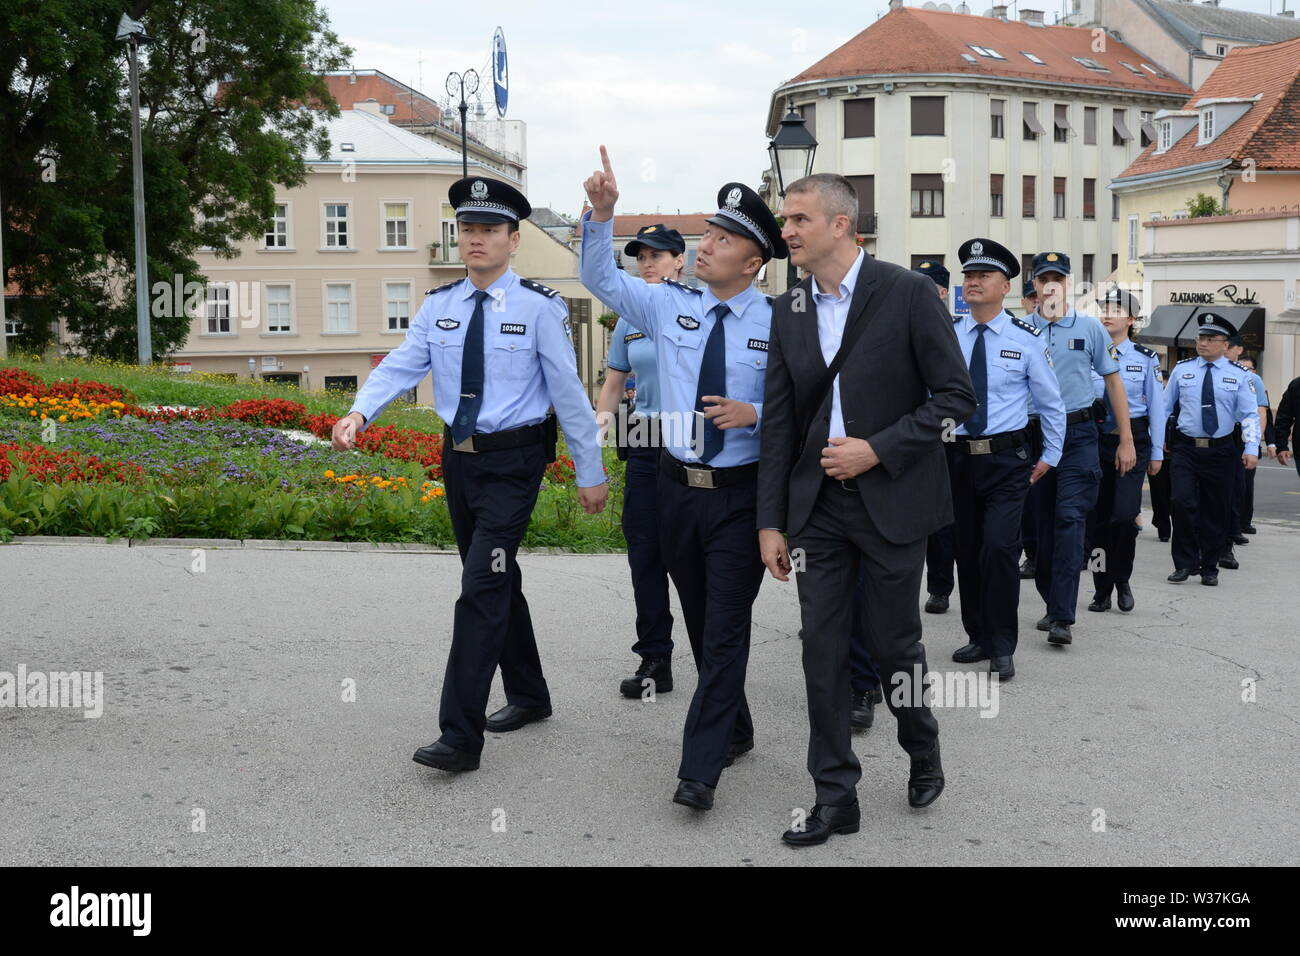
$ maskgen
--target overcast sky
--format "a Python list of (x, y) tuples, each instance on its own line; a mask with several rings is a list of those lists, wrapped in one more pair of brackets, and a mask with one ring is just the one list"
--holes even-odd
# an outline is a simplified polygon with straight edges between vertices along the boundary
[[(473, 67), (481, 71), (489, 64), (492, 35), (498, 25), (504, 29), (509, 59), (509, 118), (527, 122), (529, 201), (575, 216), (584, 200), (580, 182), (599, 164), (598, 143), (608, 145), (621, 190), (620, 212), (713, 211), (718, 187), (732, 179), (757, 186), (767, 160), (764, 124), (772, 90), (872, 24), (888, 7), (887, 0), (745, 0), (656, 0), (638, 5), (586, 0), (429, 3), (425, 0), (322, 0), (341, 39), (355, 50), (354, 67), (379, 69), (442, 100), (447, 72)], [(1282, 9), (1281, 0), (1233, 0), (1225, 5), (1264, 13)], [(1065, 7), (1061, 0), (1037, 0), (1049, 19)], [(483, 89), (485, 107), (492, 112), (490, 74)], [(966, 0), (975, 12), (983, 12), (992, 2)]]

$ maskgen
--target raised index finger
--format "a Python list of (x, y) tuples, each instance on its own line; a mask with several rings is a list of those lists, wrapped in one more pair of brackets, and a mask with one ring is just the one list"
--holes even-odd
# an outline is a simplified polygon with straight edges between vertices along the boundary
[(602, 144), (600, 148), (601, 159), (604, 171), (608, 174), (612, 175), (612, 169), (606, 146)]

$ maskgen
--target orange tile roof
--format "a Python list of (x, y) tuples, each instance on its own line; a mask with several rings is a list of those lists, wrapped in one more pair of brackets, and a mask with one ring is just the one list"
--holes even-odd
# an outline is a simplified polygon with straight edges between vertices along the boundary
[(1300, 170), (1300, 38), (1288, 41), (1264, 46), (1234, 48), (1184, 105), (1187, 110), (1206, 100), (1230, 97), (1261, 97), (1246, 113), (1207, 144), (1199, 146), (1195, 125), (1163, 154), (1156, 154), (1153, 143), (1120, 175), (1121, 179), (1219, 160), (1230, 160), (1235, 166), (1250, 157), (1258, 168)]
[[(655, 224), (662, 224), (681, 233), (683, 237), (698, 236), (703, 233), (706, 220), (714, 213), (697, 213), (676, 215), (650, 214), (614, 215), (613, 237), (626, 238), (634, 237), (640, 228)], [(584, 204), (584, 213), (590, 207)], [(581, 223), (577, 233), (581, 235)]]
[(338, 74), (327, 74), (322, 77), (332, 95), (342, 110), (352, 109), (355, 103), (373, 99), (382, 104), (394, 105), (394, 112), (389, 118), (394, 124), (427, 124), (439, 122), (442, 116), (442, 110), (417, 91), (413, 98), (410, 88), (382, 74), (357, 73), (355, 85), (351, 81), (351, 73)]
[[(1168, 75), (1155, 76), (1140, 67), (1147, 57), (1108, 35), (1103, 53), (1093, 50), (1093, 29), (1061, 26), (1039, 26), (987, 17), (904, 7), (892, 9), (872, 25), (788, 82), (793, 84), (811, 80), (886, 74), (926, 74), (941, 73), (1043, 80), (1089, 86), (1143, 91), (1155, 94), (1189, 93), (1189, 86)], [(1109, 69), (1108, 74), (1091, 70), (1072, 59), (1077, 57), (1091, 58)], [(976, 53), (968, 44), (991, 48), (1006, 59), (987, 58)], [(1024, 56), (1027, 51), (1045, 62), (1039, 66)], [(1142, 76), (1133, 73), (1120, 62), (1127, 62), (1141, 70)], [(975, 56), (975, 64), (962, 58), (963, 52)]]

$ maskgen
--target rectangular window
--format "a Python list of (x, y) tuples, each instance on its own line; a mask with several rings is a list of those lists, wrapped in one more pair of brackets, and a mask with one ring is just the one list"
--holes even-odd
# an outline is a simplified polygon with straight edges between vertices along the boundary
[(230, 315), (230, 287), (222, 285), (206, 287), (205, 304), (206, 327), (208, 334), (223, 334), (231, 332)]
[(1113, 109), (1112, 114), (1113, 119), (1112, 126), (1112, 139), (1113, 145), (1122, 146), (1133, 138), (1126, 125), (1126, 110), (1118, 109)]
[(326, 319), (325, 332), (354, 332), (352, 317), (352, 290), (350, 284), (327, 284)]
[(1083, 181), (1083, 219), (1095, 219), (1096, 180), (1092, 178), (1085, 178)]
[(1004, 174), (990, 174), (990, 217), (1002, 218), (1004, 214)]
[(929, 135), (940, 136), (944, 135), (944, 108), (945, 98), (941, 96), (911, 96), (911, 135), (916, 136)]
[(20, 325), (20, 320), (6, 312), (4, 334), (8, 337), (19, 335)]
[(1083, 261), (1082, 279), (1085, 283), (1092, 284), (1094, 280), (1094, 262), (1095, 258), (1094, 254), (1084, 254)]
[(324, 388), (328, 391), (356, 392), (357, 388), (357, 376), (324, 376)]
[(268, 333), (287, 333), (291, 331), (291, 288), (288, 284), (265, 285), (266, 300), (267, 328)]
[(875, 234), (874, 183), (874, 175), (863, 175), (846, 177), (855, 190), (859, 206), (859, 219), (856, 231), (863, 234)]
[(875, 136), (875, 127), (874, 98), (869, 98), (845, 100), (843, 109), (844, 131), (844, 138), (862, 138)]
[(1096, 145), (1096, 129), (1097, 107), (1084, 107), (1084, 139), (1085, 145)]
[(943, 217), (943, 179), (941, 174), (913, 174), (911, 178), (911, 213), (914, 218)]
[(276, 204), (273, 217), (264, 237), (264, 248), (287, 248), (287, 204)]
[(1032, 175), (1022, 175), (1022, 218), (1034, 218), (1036, 214), (1036, 177)]
[(325, 248), (349, 248), (349, 236), (348, 203), (326, 203), (325, 208)]
[(796, 108), (797, 111), (805, 120), (806, 129), (816, 138), (816, 103), (808, 103)]
[(997, 99), (990, 99), (991, 121), (991, 138), (997, 139), (1001, 139), (1005, 137), (1004, 115), (1005, 111), (1005, 100)]
[(1128, 220), (1127, 253), (1127, 261), (1135, 264), (1138, 260), (1138, 216), (1134, 215), (1130, 215)]
[(1028, 253), (1021, 254), (1021, 272), (1023, 277), (1027, 279), (1031, 276), (1033, 255)]
[(1165, 120), (1160, 122), (1158, 126), (1159, 142), (1158, 151), (1163, 152), (1167, 151), (1172, 145), (1172, 122)]
[(1154, 127), (1152, 122), (1153, 111), (1140, 111), (1140, 144), (1143, 149), (1147, 148), (1154, 142), (1155, 138)]
[(1068, 118), (1068, 105), (1064, 104), (1055, 104), (1054, 109), (1054, 142), (1064, 143), (1068, 142), (1069, 135), (1071, 131)]
[(410, 314), (411, 287), (409, 283), (399, 283), (391, 282), (385, 284), (385, 312), (387, 319), (387, 331), (407, 330), (409, 326)]
[(409, 208), (407, 203), (384, 203), (384, 242), (385, 248), (404, 248), (408, 246)]
[(1118, 222), (1120, 218), (1120, 197), (1117, 193), (1112, 192), (1112, 221)]
[(1055, 219), (1064, 219), (1066, 216), (1066, 179), (1063, 177), (1054, 177), (1053, 184), (1053, 195), (1054, 203), (1053, 214)]
[(1203, 143), (1213, 140), (1215, 133), (1215, 111), (1213, 107), (1202, 109), (1200, 116), (1200, 141)]
[(1110, 257), (1110, 273), (1113, 274), (1118, 270), (1118, 253), (1112, 253)]
[(1036, 140), (1038, 136), (1043, 134), (1044, 130), (1036, 115), (1037, 103), (1025, 102), (1022, 106), (1022, 112), (1023, 123), (1022, 138), (1027, 141)]

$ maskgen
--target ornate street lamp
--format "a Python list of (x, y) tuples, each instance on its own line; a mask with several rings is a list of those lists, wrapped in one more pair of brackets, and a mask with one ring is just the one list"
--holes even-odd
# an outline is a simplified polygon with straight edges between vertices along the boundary
[[(818, 142), (806, 126), (806, 119), (791, 108), (781, 122), (768, 147), (772, 164), (776, 174), (778, 193), (783, 200), (788, 186), (798, 179), (811, 174), (815, 154)], [(798, 281), (797, 269), (792, 261), (787, 260), (787, 288), (792, 288)]]

